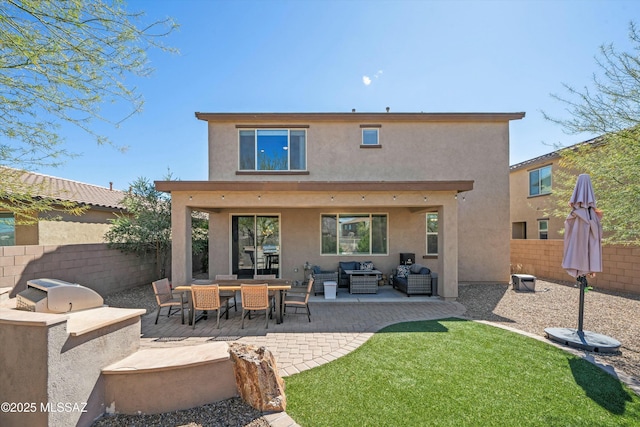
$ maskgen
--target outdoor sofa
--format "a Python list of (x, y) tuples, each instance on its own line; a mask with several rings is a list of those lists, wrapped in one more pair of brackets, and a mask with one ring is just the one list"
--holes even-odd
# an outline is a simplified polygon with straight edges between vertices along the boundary
[(437, 295), (437, 287), (438, 277), (437, 273), (431, 271), (430, 269), (419, 264), (411, 265), (399, 265), (393, 272), (393, 288), (397, 288), (409, 296), (418, 294)]

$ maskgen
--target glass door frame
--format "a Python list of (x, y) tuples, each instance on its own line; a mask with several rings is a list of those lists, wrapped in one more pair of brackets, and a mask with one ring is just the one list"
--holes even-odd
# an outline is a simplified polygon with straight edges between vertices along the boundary
[[(230, 232), (229, 236), (230, 270), (233, 274), (237, 274), (239, 278), (250, 278), (257, 274), (276, 274), (276, 277), (280, 277), (281, 237), (281, 215), (277, 213), (232, 213), (229, 218)], [(238, 222), (238, 218), (253, 218), (253, 229), (247, 231), (244, 239), (239, 236), (240, 226)], [(276, 220), (269, 228), (268, 222), (263, 222), (263, 228), (259, 230), (260, 218)], [(240, 268), (250, 263), (252, 268)], [(273, 233), (268, 234), (269, 230)]]

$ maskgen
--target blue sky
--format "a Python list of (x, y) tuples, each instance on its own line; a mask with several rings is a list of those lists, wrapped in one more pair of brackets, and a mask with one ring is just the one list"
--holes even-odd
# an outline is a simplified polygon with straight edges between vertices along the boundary
[[(98, 185), (126, 189), (137, 177), (162, 180), (170, 169), (174, 177), (184, 180), (207, 180), (207, 123), (197, 120), (193, 112), (351, 112), (384, 112), (387, 106), (394, 112), (526, 112), (526, 118), (510, 123), (510, 159), (511, 165), (552, 151), (555, 143), (567, 145), (588, 139), (591, 135), (565, 135), (560, 127), (543, 119), (541, 111), (566, 118), (565, 106), (551, 97), (550, 93), (564, 94), (563, 83), (584, 88), (597, 70), (595, 58), (601, 45), (611, 43), (619, 50), (629, 50), (628, 25), (632, 20), (640, 24), (640, 1), (496, 1), (365, 1), (265, 0), (259, 1), (137, 0), (128, 2), (128, 9), (145, 11), (148, 20), (172, 16), (181, 27), (164, 41), (180, 51), (179, 55), (153, 51), (148, 55), (155, 71), (150, 77), (128, 81), (138, 87), (145, 100), (144, 111), (123, 122), (118, 128), (100, 128), (115, 144), (130, 147), (124, 154), (108, 146), (97, 146), (86, 134), (64, 127), (69, 150), (82, 154), (60, 167), (39, 172)], [(114, 111), (114, 119), (124, 112)]]

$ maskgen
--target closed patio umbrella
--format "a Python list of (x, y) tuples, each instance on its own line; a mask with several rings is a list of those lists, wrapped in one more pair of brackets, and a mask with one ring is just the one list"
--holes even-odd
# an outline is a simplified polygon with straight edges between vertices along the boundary
[(588, 174), (581, 174), (578, 178), (573, 194), (569, 202), (571, 212), (565, 221), (564, 248), (564, 255), (562, 265), (569, 275), (577, 278), (602, 271), (602, 257), (601, 248), (602, 228), (599, 214), (596, 210), (596, 202), (590, 178)]
[(571, 211), (565, 221), (563, 268), (572, 276), (577, 279), (580, 291), (579, 301), (578, 328), (546, 328), (545, 332), (549, 338), (571, 346), (594, 351), (609, 352), (617, 351), (620, 346), (619, 342), (603, 335), (583, 330), (584, 294), (588, 285), (587, 276), (597, 273), (602, 271), (602, 255), (601, 244), (602, 236), (601, 213), (596, 208), (596, 201), (589, 174), (581, 174), (578, 178), (572, 195), (569, 201)]

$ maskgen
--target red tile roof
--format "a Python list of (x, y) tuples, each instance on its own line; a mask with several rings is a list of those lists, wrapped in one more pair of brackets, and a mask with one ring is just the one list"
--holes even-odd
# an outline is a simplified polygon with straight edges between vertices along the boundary
[(21, 179), (24, 183), (33, 187), (38, 194), (35, 196), (50, 197), (61, 200), (66, 200), (97, 207), (102, 207), (114, 209), (125, 209), (125, 206), (121, 203), (126, 193), (122, 191), (61, 178), (30, 172), (26, 172), (22, 174)]

